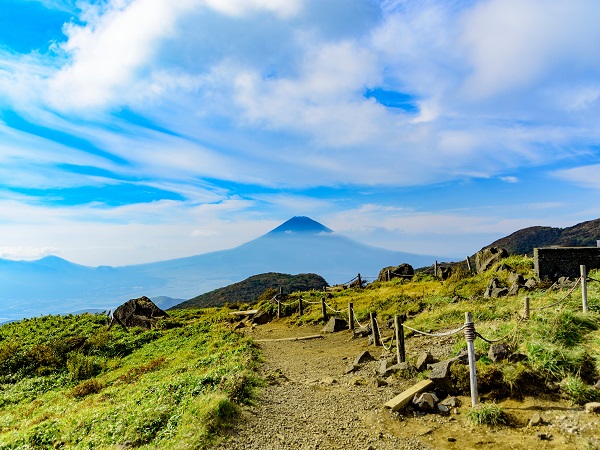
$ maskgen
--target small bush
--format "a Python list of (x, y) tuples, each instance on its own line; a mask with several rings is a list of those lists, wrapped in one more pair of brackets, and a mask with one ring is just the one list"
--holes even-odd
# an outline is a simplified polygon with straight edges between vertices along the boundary
[(70, 396), (77, 398), (82, 398), (86, 396), (91, 394), (98, 393), (103, 389), (104, 385), (95, 379), (91, 379), (93, 380), (88, 380), (81, 383), (74, 387), (70, 392)]
[(99, 374), (104, 369), (105, 365), (99, 358), (91, 356), (87, 356), (79, 352), (72, 352), (69, 356), (66, 364), (70, 379), (73, 381), (80, 381), (89, 379)]
[(496, 403), (481, 403), (467, 411), (467, 419), (474, 425), (488, 425), (490, 426), (507, 425), (507, 419), (506, 415)]
[(562, 381), (561, 386), (562, 391), (566, 394), (573, 403), (578, 405), (582, 405), (589, 402), (600, 401), (600, 391), (594, 387), (587, 384), (580, 378), (576, 376), (569, 376)]

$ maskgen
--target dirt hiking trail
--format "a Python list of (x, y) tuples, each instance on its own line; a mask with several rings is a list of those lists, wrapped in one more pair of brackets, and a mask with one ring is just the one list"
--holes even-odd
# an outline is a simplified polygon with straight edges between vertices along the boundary
[[(259, 374), (268, 381), (260, 390), (255, 404), (244, 408), (238, 424), (228, 431), (224, 440), (215, 448), (219, 450), (235, 450), (342, 449), (346, 450), (505, 449), (600, 449), (600, 415), (584, 413), (583, 409), (557, 399), (526, 398), (521, 401), (509, 400), (498, 403), (508, 415), (512, 426), (490, 427), (469, 425), (464, 414), (470, 407), (470, 397), (458, 397), (462, 405), (450, 414), (416, 412), (411, 406), (397, 413), (383, 407), (384, 403), (414, 384), (418, 379), (406, 380), (393, 376), (379, 382), (376, 375), (377, 361), (386, 352), (383, 348), (369, 345), (366, 338), (353, 339), (349, 331), (325, 334), (319, 339), (288, 341), (271, 341), (275, 339), (319, 335), (322, 327), (306, 326), (296, 327), (277, 322), (241, 330), (254, 339), (264, 355)], [(450, 356), (456, 337), (451, 336), (443, 340), (424, 337), (412, 337), (406, 340), (406, 352), (408, 360), (426, 349), (440, 359)], [(377, 360), (366, 363), (356, 372), (345, 374), (345, 368), (365, 349)], [(544, 421), (543, 425), (532, 427), (527, 424), (535, 413), (539, 413)]]

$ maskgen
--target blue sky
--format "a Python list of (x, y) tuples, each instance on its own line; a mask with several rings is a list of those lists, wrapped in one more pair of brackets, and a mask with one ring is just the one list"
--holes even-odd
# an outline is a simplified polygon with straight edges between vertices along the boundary
[(465, 257), (496, 239), (529, 225), (565, 226), (600, 217), (600, 113), (600, 2), (580, 0), (405, 1), (401, 0), (0, 0), (0, 258), (35, 259), (52, 254), (86, 265), (121, 265), (168, 259), (232, 247), (262, 235), (294, 215), (306, 215), (364, 243), (416, 253)]

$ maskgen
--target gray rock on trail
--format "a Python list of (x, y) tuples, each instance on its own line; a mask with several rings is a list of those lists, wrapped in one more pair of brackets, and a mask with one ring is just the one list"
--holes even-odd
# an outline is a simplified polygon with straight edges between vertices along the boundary
[(258, 325), (263, 325), (268, 323), (272, 321), (273, 320), (273, 316), (272, 315), (268, 313), (263, 311), (259, 311), (252, 319), (252, 323)]
[(507, 344), (501, 343), (495, 343), (490, 346), (488, 353), (488, 357), (494, 362), (498, 362), (509, 358), (510, 350)]
[(429, 375), (429, 379), (434, 382), (437, 387), (447, 392), (451, 391), (453, 387), (453, 384), (451, 379), (450, 368), (455, 361), (454, 359), (451, 359), (428, 365), (428, 368), (432, 370)]
[(376, 359), (368, 352), (370, 351), (365, 351), (361, 353), (354, 359), (354, 365), (359, 365), (364, 363), (366, 362), (373, 361)]
[(475, 254), (475, 264), (477, 273), (480, 273), (490, 268), (494, 264), (509, 256), (507, 251), (505, 249), (498, 247), (489, 247), (481, 250)]
[(600, 414), (600, 402), (593, 402), (585, 404), (585, 411), (589, 413), (593, 413)]
[(456, 397), (454, 396), (450, 396), (445, 399), (438, 404), (446, 406), (449, 408), (455, 408), (460, 406), (461, 404), (460, 400)]
[(439, 401), (435, 393), (431, 392), (425, 392), (414, 397), (412, 403), (417, 406), (422, 410), (429, 410), (429, 411), (434, 409), (438, 401)]
[(348, 324), (346, 320), (335, 317), (331, 317), (328, 322), (322, 330), (322, 332), (329, 333), (333, 333), (341, 331), (348, 329)]
[(369, 324), (367, 326), (356, 328), (353, 333), (353, 338), (367, 337), (371, 335), (372, 334), (372, 330)]
[(415, 366), (416, 370), (420, 372), (424, 371), (427, 367), (427, 365), (436, 362), (434, 357), (428, 352), (424, 352), (420, 354), (418, 358)]
[(530, 419), (528, 423), (528, 427), (533, 427), (543, 425), (545, 422), (541, 414), (536, 412), (533, 415)]

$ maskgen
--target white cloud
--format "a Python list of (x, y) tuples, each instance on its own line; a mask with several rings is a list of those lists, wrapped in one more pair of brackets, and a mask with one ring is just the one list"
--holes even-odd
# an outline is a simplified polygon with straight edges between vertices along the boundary
[(593, 164), (589, 165), (583, 166), (573, 168), (555, 171), (554, 176), (558, 178), (584, 187), (596, 189), (600, 189), (600, 164)]
[(17, 260), (22, 259), (29, 260), (34, 259), (38, 259), (50, 255), (55, 255), (58, 249), (51, 247), (16, 247), (4, 246), (0, 248), (0, 258)]

